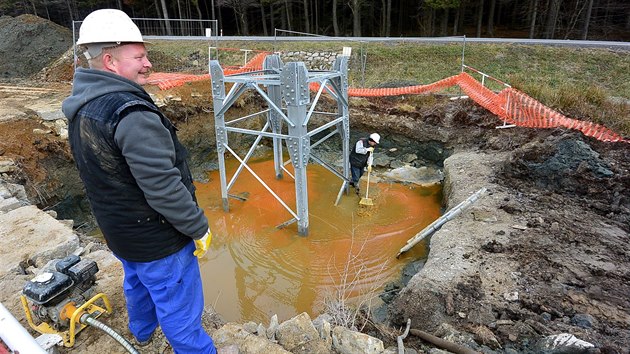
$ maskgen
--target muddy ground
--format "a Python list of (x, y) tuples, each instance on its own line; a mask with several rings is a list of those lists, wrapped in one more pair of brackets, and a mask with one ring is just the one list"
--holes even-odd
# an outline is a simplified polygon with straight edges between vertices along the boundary
[[(414, 275), (407, 286), (394, 284), (403, 291), (388, 300), (387, 323), (368, 327), (371, 334), (382, 338), (388, 343), (396, 343), (393, 336), (409, 317), (413, 327), (435, 333), (485, 352), (538, 352), (536, 343), (548, 334), (569, 333), (591, 343), (602, 353), (627, 353), (630, 346), (630, 190), (630, 150), (628, 144), (599, 142), (567, 130), (494, 129), (501, 122), (471, 101), (452, 102), (438, 95), (385, 99), (351, 99), (351, 127), (356, 131), (380, 131), (383, 137), (382, 152), (395, 158), (412, 151), (419, 157), (415, 163), (443, 169), (446, 176), (445, 207), (451, 208), (483, 186), (489, 191), (471, 208), (437, 232), (431, 242), (431, 251), (425, 269)], [(57, 210), (60, 219), (73, 218), (78, 229), (92, 225), (65, 139), (55, 134), (33, 110), (24, 107), (24, 116), (0, 122), (3, 140), (0, 144), (0, 157), (18, 161), (18, 173), (4, 176), (26, 186), (30, 199), (41, 208)], [(164, 110), (176, 118), (184, 143), (191, 148), (198, 176), (214, 165), (214, 143), (211, 120), (207, 114), (209, 95), (202, 82), (166, 92), (153, 91), (166, 101)], [(42, 100), (62, 99), (69, 89), (57, 85), (54, 92), (42, 91)], [(427, 352), (430, 345), (410, 336), (406, 346)], [(263, 104), (254, 98), (246, 98), (237, 109), (253, 109)], [(8, 101), (17, 94), (5, 89), (0, 98)], [(448, 332), (443, 324), (450, 324), (455, 332)]]
[[(395, 296), (387, 298), (386, 322), (365, 328), (391, 345), (408, 318), (412, 320), (412, 326), (487, 353), (537, 353), (539, 339), (552, 334), (569, 333), (594, 345), (593, 353), (630, 353), (630, 145), (621, 143), (603, 143), (564, 129), (494, 129), (501, 121), (470, 101), (451, 101), (441, 96), (406, 96), (393, 98), (351, 99), (350, 121), (354, 139), (359, 132), (378, 131), (383, 137), (380, 153), (395, 159), (410, 153), (417, 154), (416, 165), (443, 168), (445, 176), (445, 208), (451, 208), (483, 186), (489, 190), (475, 205), (432, 235), (430, 255), (423, 270), (409, 275), (408, 284), (389, 284)], [(93, 224), (68, 148), (67, 140), (51, 126), (60, 103), (70, 90), (67, 65), (44, 67), (69, 49), (69, 43), (55, 40), (54, 52), (42, 63), (20, 63), (18, 56), (0, 76), (12, 78), (0, 85), (0, 159), (16, 162), (17, 170), (1, 178), (25, 186), (31, 202), (43, 209), (56, 210), (59, 219), (74, 219), (83, 246), (95, 241), (98, 249), (105, 249), (96, 239), (83, 235)], [(176, 121), (183, 141), (189, 148), (196, 179), (203, 179), (205, 170), (216, 168), (209, 85), (202, 82), (165, 92), (150, 88), (165, 104), (163, 110)], [(246, 96), (230, 114), (240, 114), (262, 106), (260, 100)], [(427, 343), (410, 336), (405, 340), (406, 346), (422, 352), (432, 351)], [(80, 353), (93, 351), (99, 338), (83, 337), (85, 346), (69, 351)], [(2, 299), (15, 297), (20, 288), (4, 286), (0, 289)], [(113, 326), (124, 331), (125, 316), (118, 316)], [(22, 24), (44, 26), (32, 18), (20, 18)], [(0, 53), (7, 53), (12, 42), (7, 40), (1, 44)], [(120, 298), (120, 290), (113, 284), (109, 291)], [(109, 272), (119, 271), (114, 264), (104, 263)], [(28, 280), (29, 274), (15, 274), (15, 278)], [(1, 18), (0, 24), (5, 24), (15, 19)], [(165, 350), (157, 344), (156, 353)], [(382, 165), (377, 173), (389, 168)]]

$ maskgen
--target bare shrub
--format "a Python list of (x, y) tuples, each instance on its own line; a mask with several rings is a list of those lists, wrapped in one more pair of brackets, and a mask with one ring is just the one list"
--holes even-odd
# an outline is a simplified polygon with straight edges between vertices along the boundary
[(382, 263), (375, 271), (368, 268), (362, 255), (367, 243), (369, 236), (362, 240), (361, 244), (355, 246), (356, 238), (354, 228), (351, 237), (351, 244), (343, 267), (339, 269), (334, 255), (330, 258), (328, 269), (331, 279), (340, 279), (324, 297), (323, 302), (324, 312), (332, 316), (332, 324), (342, 326), (354, 330), (362, 331), (370, 321), (372, 305), (372, 301), (378, 296), (378, 291), (384, 284), (380, 282), (374, 282), (368, 279), (375, 278), (380, 279), (383, 272), (389, 265), (389, 261)]

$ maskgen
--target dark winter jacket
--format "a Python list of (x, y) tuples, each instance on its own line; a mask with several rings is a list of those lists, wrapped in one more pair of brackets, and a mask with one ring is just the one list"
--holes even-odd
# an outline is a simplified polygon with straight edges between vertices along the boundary
[(99, 70), (79, 69), (75, 75), (72, 95), (63, 102), (62, 108), (69, 121), (69, 136), (70, 146), (94, 214), (110, 248), (117, 256), (129, 261), (143, 262), (156, 260), (177, 252), (193, 239), (201, 238), (208, 229), (207, 219), (196, 203), (191, 174), (186, 161), (187, 151), (177, 139), (175, 127), (158, 109), (144, 89), (135, 83), (117, 75)]

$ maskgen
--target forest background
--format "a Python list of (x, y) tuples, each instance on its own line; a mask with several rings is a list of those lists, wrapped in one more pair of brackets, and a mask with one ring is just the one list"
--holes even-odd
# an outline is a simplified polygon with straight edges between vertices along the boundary
[(217, 20), (222, 35), (274, 35), (274, 29), (340, 37), (426, 37), (449, 36), (523, 38), (630, 41), (630, 1), (626, 0), (132, 0), (0, 0), (0, 16), (9, 15), (33, 14), (50, 20), (68, 28), (72, 28), (72, 21), (80, 21), (91, 11), (101, 8), (118, 8), (137, 18), (186, 19)]

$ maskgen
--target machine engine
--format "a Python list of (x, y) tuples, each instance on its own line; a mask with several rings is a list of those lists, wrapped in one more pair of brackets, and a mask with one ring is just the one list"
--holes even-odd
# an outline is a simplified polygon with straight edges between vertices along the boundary
[(57, 261), (54, 270), (45, 271), (28, 282), (23, 289), (23, 295), (31, 302), (30, 307), (32, 313), (42, 322), (47, 322), (56, 330), (68, 327), (71, 316), (75, 309), (89, 300), (93, 293), (98, 267), (94, 260), (83, 260), (78, 256), (72, 255)]

